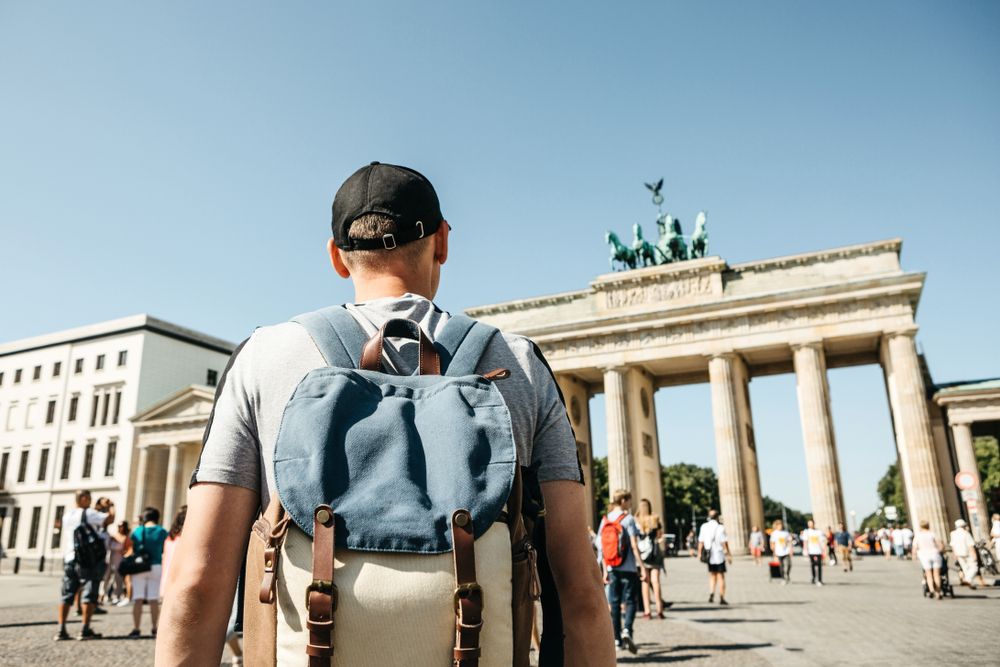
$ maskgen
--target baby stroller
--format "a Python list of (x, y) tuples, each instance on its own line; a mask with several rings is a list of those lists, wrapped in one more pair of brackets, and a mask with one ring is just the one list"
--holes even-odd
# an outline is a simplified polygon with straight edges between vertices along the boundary
[[(942, 566), (940, 570), (941, 590), (942, 597), (947, 596), (954, 598), (955, 596), (953, 587), (950, 583), (948, 572), (948, 559), (942, 556)], [(928, 586), (925, 575), (922, 579), (922, 592), (925, 597), (933, 597), (934, 593)]]

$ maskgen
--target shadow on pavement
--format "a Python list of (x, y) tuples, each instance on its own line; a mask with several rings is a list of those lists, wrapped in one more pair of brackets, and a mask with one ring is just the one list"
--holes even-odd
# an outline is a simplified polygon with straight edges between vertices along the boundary
[(776, 622), (776, 619), (744, 619), (740, 618), (734, 619), (691, 619), (695, 622), (700, 623), (771, 623)]
[(696, 654), (679, 656), (663, 655), (664, 651), (660, 652), (642, 653), (633, 656), (629, 655), (625, 656), (619, 655), (617, 658), (617, 664), (625, 664), (638, 663), (642, 664), (653, 663), (673, 663), (710, 657), (710, 654)]
[(738, 604), (753, 605), (796, 605), (811, 604), (811, 601), (760, 601), (756, 602), (748, 602), (740, 603)]
[(756, 644), (726, 644), (704, 645), (679, 645), (673, 648), (675, 651), (690, 650), (715, 650), (719, 651), (734, 650), (749, 650), (773, 646), (773, 644), (765, 642)]
[(694, 606), (690, 607), (686, 606), (680, 607), (675, 607), (670, 610), (672, 612), (690, 612), (713, 611), (726, 611), (732, 609), (732, 606), (726, 606), (715, 605), (711, 606)]

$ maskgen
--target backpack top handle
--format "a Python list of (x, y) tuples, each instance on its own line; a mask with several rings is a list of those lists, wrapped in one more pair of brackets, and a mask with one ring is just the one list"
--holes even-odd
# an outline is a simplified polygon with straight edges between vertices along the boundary
[(438, 350), (421, 328), (418, 323), (412, 320), (400, 318), (394, 318), (386, 321), (377, 334), (367, 341), (363, 349), (359, 366), (361, 370), (383, 372), (382, 365), (383, 346), (385, 337), (404, 337), (419, 341), (419, 356), (418, 375), (441, 375), (441, 369), (440, 356)]

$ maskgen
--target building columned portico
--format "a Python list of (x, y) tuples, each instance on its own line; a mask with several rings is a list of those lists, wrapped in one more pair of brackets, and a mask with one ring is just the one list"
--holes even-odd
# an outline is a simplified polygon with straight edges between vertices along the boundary
[(663, 498), (653, 394), (660, 387), (709, 382), (711, 390), (721, 510), (735, 552), (745, 551), (751, 526), (765, 523), (748, 386), (753, 377), (795, 372), (813, 512), (819, 528), (847, 524), (826, 369), (876, 363), (883, 368), (911, 522), (926, 520), (942, 536), (957, 507), (950, 478), (954, 476), (948, 441), (935, 435), (926, 390), (929, 379), (914, 342), (915, 316), (925, 275), (900, 269), (900, 239), (730, 266), (722, 258), (712, 257), (598, 276), (585, 290), (468, 309), (470, 316), (533, 339), (543, 351), (568, 402), (586, 476), (591, 463), (587, 398), (598, 392), (606, 393), (609, 489), (628, 488), (638, 497), (647, 497), (661, 514)]
[(178, 509), (187, 503), (188, 486), (201, 452), (203, 435), (210, 416), (214, 400), (214, 388), (196, 385), (189, 385), (137, 414), (131, 419), (134, 429), (136, 450), (132, 504), (137, 514), (148, 506), (162, 509), (162, 524), (168, 527)]

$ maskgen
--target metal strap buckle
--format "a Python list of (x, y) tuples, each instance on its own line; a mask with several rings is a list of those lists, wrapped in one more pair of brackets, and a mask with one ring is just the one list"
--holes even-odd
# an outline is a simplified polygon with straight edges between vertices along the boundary
[(328, 595), (332, 597), (332, 610), (336, 612), (339, 602), (339, 591), (332, 581), (326, 580), (313, 580), (311, 584), (306, 588), (305, 599), (306, 609), (309, 610), (310, 606), (310, 593), (314, 591), (323, 594)]
[(424, 228), (422, 222), (423, 221), (417, 221), (416, 225), (420, 230), (420, 235), (416, 238), (420, 239), (424, 237)]
[(463, 584), (459, 584), (455, 590), (453, 596), (454, 606), (456, 617), (459, 613), (459, 599), (466, 598), (473, 592), (479, 592), (481, 610), (485, 608), (485, 598), (483, 590), (477, 582)]
[(385, 234), (382, 238), (384, 245), (387, 250), (395, 249), (397, 246), (393, 234)]

